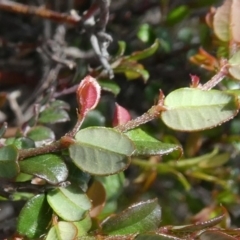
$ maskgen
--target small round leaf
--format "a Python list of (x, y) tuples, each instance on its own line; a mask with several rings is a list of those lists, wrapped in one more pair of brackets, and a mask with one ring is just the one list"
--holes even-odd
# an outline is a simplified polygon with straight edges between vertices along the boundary
[(87, 196), (77, 187), (71, 185), (65, 188), (61, 187), (57, 189), (53, 190), (48, 193), (47, 198), (48, 202), (54, 211), (63, 219), (67, 221), (78, 221), (82, 219), (86, 211), (88, 211), (91, 207), (91, 203)]
[(162, 112), (161, 117), (164, 123), (169, 127), (176, 130), (183, 131), (195, 131), (212, 128), (217, 126), (231, 119), (237, 114), (238, 110), (237, 102), (234, 96), (230, 94), (220, 91), (216, 90), (204, 91), (199, 89), (193, 88), (184, 88), (173, 91), (165, 98), (164, 104), (168, 110)]
[(78, 143), (71, 145), (69, 149), (70, 155), (76, 165), (81, 169), (92, 174), (99, 175), (107, 175), (114, 174), (127, 168), (130, 163), (130, 157), (135, 149), (133, 144), (131, 140), (125, 135), (113, 129), (101, 127), (91, 127), (82, 130), (77, 133), (75, 137)]
[(65, 181), (68, 175), (68, 170), (66, 165), (62, 159), (58, 156), (54, 154), (43, 154), (45, 155), (34, 156), (36, 157), (31, 157), (19, 162), (21, 172), (33, 175), (46, 180), (47, 181), (52, 184), (57, 184), (61, 182)]

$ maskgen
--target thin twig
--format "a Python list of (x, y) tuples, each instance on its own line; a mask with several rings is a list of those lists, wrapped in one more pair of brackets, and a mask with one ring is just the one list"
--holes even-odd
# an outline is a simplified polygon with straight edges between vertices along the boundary
[(223, 80), (227, 75), (228, 73), (228, 69), (229, 65), (227, 64), (225, 64), (216, 75), (214, 75), (208, 82), (207, 81), (204, 85), (197, 87), (203, 90), (210, 90)]
[(104, 32), (109, 19), (109, 12), (110, 0), (98, 0), (98, 1), (100, 8), (100, 15), (98, 23), (97, 21), (97, 26), (99, 30), (99, 31), (103, 31)]
[(43, 154), (55, 152), (58, 152), (64, 148), (61, 143), (61, 141), (56, 141), (52, 143), (51, 144), (40, 147), (27, 149), (20, 149), (19, 152), (19, 160), (22, 160), (26, 158)]
[(114, 129), (115, 129), (122, 132), (126, 132), (135, 128), (139, 127), (139, 126), (151, 121), (157, 118), (161, 113), (161, 111), (164, 111), (164, 106), (162, 106), (154, 105), (153, 107), (148, 110), (149, 111), (136, 118), (127, 122), (127, 123), (114, 127)]
[(58, 92), (54, 93), (54, 98), (57, 98), (61, 96), (70, 94), (75, 93), (79, 85), (80, 84), (77, 84), (69, 88), (65, 89), (60, 92)]
[(47, 19), (58, 22), (65, 23), (73, 25), (78, 25), (81, 19), (77, 19), (74, 17), (70, 15), (63, 14), (53, 11), (40, 7), (29, 6), (9, 0), (3, 0), (1, 1), (0, 2), (0, 10), (22, 14), (31, 15), (35, 15), (42, 18)]
[(16, 117), (17, 123), (17, 125), (20, 125), (23, 121), (24, 118), (22, 112), (18, 103), (16, 99), (21, 95), (20, 91), (18, 90), (16, 91), (14, 91), (7, 96), (10, 106), (14, 113)]

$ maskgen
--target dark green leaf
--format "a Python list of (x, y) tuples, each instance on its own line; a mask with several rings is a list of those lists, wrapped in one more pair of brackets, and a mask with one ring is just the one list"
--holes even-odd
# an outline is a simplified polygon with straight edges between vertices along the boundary
[(193, 88), (184, 88), (173, 91), (166, 98), (164, 104), (168, 110), (162, 112), (161, 117), (163, 121), (167, 126), (176, 130), (183, 131), (196, 131), (215, 127), (231, 119), (238, 113), (238, 109), (237, 102), (234, 96), (217, 90), (204, 91), (199, 89)]
[(45, 123), (52, 124), (56, 123), (65, 122), (69, 120), (69, 118), (68, 114), (65, 110), (61, 109), (54, 108), (50, 107), (52, 108), (48, 108), (42, 112), (40, 114), (38, 121), (41, 123)]
[(136, 149), (134, 153), (134, 155), (138, 156), (142, 156), (161, 155), (168, 154), (176, 150), (178, 150), (180, 154), (182, 150), (180, 146), (175, 144), (165, 144), (150, 136), (146, 133), (140, 129), (134, 129), (125, 133), (133, 142), (135, 145)]
[(49, 128), (42, 126), (38, 126), (31, 128), (29, 132), (28, 131), (27, 136), (35, 141), (53, 140), (55, 139), (55, 135), (53, 131)]
[(35, 143), (32, 139), (23, 137), (19, 138), (16, 138), (13, 142), (12, 144), (16, 146), (19, 149), (24, 149), (33, 148), (35, 147)]
[(67, 103), (61, 100), (56, 100), (54, 101), (50, 104), (51, 108), (63, 109), (68, 110), (70, 109), (70, 105)]
[(176, 7), (168, 14), (166, 19), (166, 23), (170, 25), (173, 25), (180, 22), (190, 14), (190, 10), (188, 6), (184, 5), (180, 5), (182, 6)]
[(34, 175), (47, 181), (52, 184), (57, 184), (61, 182), (65, 181), (68, 175), (68, 170), (65, 163), (64, 162), (59, 156), (52, 154), (43, 154), (45, 155), (41, 155), (25, 159), (25, 160), (19, 162), (21, 171), (22, 172), (29, 174)]
[(23, 208), (20, 213), (18, 220), (17, 230), (19, 234), (26, 236), (31, 239), (35, 239), (39, 237), (47, 231), (47, 228), (51, 219), (52, 213), (51, 209), (47, 203), (46, 198), (44, 194), (39, 194), (41, 195), (37, 195), (28, 201)]
[(111, 81), (103, 80), (99, 80), (98, 82), (103, 90), (113, 93), (115, 96), (119, 94), (120, 90), (120, 88), (115, 82)]
[(158, 204), (157, 199), (144, 202), (137, 203), (131, 206), (121, 213), (107, 219), (102, 225), (102, 229), (103, 233), (111, 235), (122, 235), (134, 233), (142, 233), (156, 230), (159, 226), (161, 219), (161, 209)]
[(96, 110), (93, 110), (89, 112), (88, 113), (81, 127), (82, 129), (87, 127), (94, 126), (105, 126), (105, 124), (106, 120), (104, 116), (100, 111)]
[(134, 150), (134, 146), (127, 136), (113, 129), (101, 127), (92, 127), (81, 130), (75, 136), (77, 143), (71, 145), (69, 149), (70, 155), (76, 165), (81, 169), (92, 174), (101, 175), (108, 175), (116, 173), (125, 169), (129, 165), (130, 161), (129, 156), (131, 156)]
[(85, 192), (86, 192), (88, 188), (88, 184), (91, 178), (91, 175), (88, 173), (81, 171), (76, 165), (71, 162), (67, 162), (68, 172), (69, 170), (68, 179), (71, 183), (72, 182), (77, 185)]
[(87, 211), (91, 208), (91, 203), (87, 196), (77, 187), (71, 185), (65, 188), (61, 187), (57, 189), (53, 190), (48, 193), (47, 198), (48, 202), (57, 215), (58, 215), (63, 219), (67, 221), (77, 221), (81, 220), (86, 212)]
[(18, 151), (16, 147), (12, 145), (8, 145), (10, 146), (7, 146), (0, 148), (0, 178), (6, 178), (10, 179), (16, 177), (19, 172), (19, 167), (17, 159), (18, 159)]
[(130, 55), (131, 56), (129, 56), (125, 58), (131, 61), (136, 61), (147, 58), (151, 56), (156, 52), (158, 48), (160, 43), (158, 39), (156, 39), (154, 43), (148, 48), (141, 51), (135, 52)]

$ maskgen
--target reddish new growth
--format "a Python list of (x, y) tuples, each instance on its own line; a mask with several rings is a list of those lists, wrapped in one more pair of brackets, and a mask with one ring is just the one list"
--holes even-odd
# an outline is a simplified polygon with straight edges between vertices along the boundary
[(126, 124), (127, 122), (131, 120), (131, 117), (129, 113), (126, 109), (119, 105), (120, 104), (115, 103), (116, 106), (113, 119), (113, 127), (120, 125)]
[(196, 75), (194, 75), (190, 74), (191, 80), (190, 88), (191, 87), (192, 88), (196, 88), (202, 85), (200, 83), (200, 78)]
[(101, 90), (100, 86), (96, 80), (96, 79), (88, 75), (82, 80), (76, 92), (78, 105), (79, 105), (79, 114), (82, 118), (86, 116), (87, 113), (91, 110), (95, 108), (98, 103), (100, 99), (100, 96)]

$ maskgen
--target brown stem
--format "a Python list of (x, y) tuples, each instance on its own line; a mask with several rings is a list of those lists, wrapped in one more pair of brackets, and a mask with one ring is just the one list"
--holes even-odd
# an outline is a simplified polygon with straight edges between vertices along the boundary
[(115, 129), (122, 132), (126, 132), (132, 129), (137, 128), (137, 127), (155, 119), (156, 118), (160, 115), (161, 111), (164, 111), (164, 106), (158, 105), (154, 105), (151, 109), (147, 110), (149, 111), (140, 116), (130, 121), (129, 121), (125, 124), (120, 125), (115, 127)]
[(219, 83), (227, 76), (228, 72), (228, 66), (229, 68), (228, 64), (225, 64), (216, 75), (215, 75), (207, 82), (203, 85), (199, 87), (200, 89), (205, 90), (209, 90), (216, 86)]
[(74, 17), (69, 15), (63, 14), (53, 11), (40, 7), (28, 6), (20, 3), (14, 2), (10, 0), (4, 0), (0, 1), (0, 10), (22, 14), (33, 15), (35, 15), (42, 18), (47, 19), (58, 22), (71, 24), (72, 25), (77, 25), (80, 21), (82, 19), (77, 19)]
[(52, 143), (51, 144), (36, 148), (26, 149), (20, 149), (19, 152), (19, 160), (22, 160), (26, 158), (35, 156), (48, 153), (57, 152), (58, 152), (63, 149), (67, 147), (62, 144), (61, 145), (61, 141), (56, 141)]
[(78, 119), (73, 129), (67, 133), (66, 132), (65, 136), (73, 138), (79, 130), (85, 118), (85, 116), (82, 116), (82, 115), (78, 113), (78, 109), (77, 111)]

